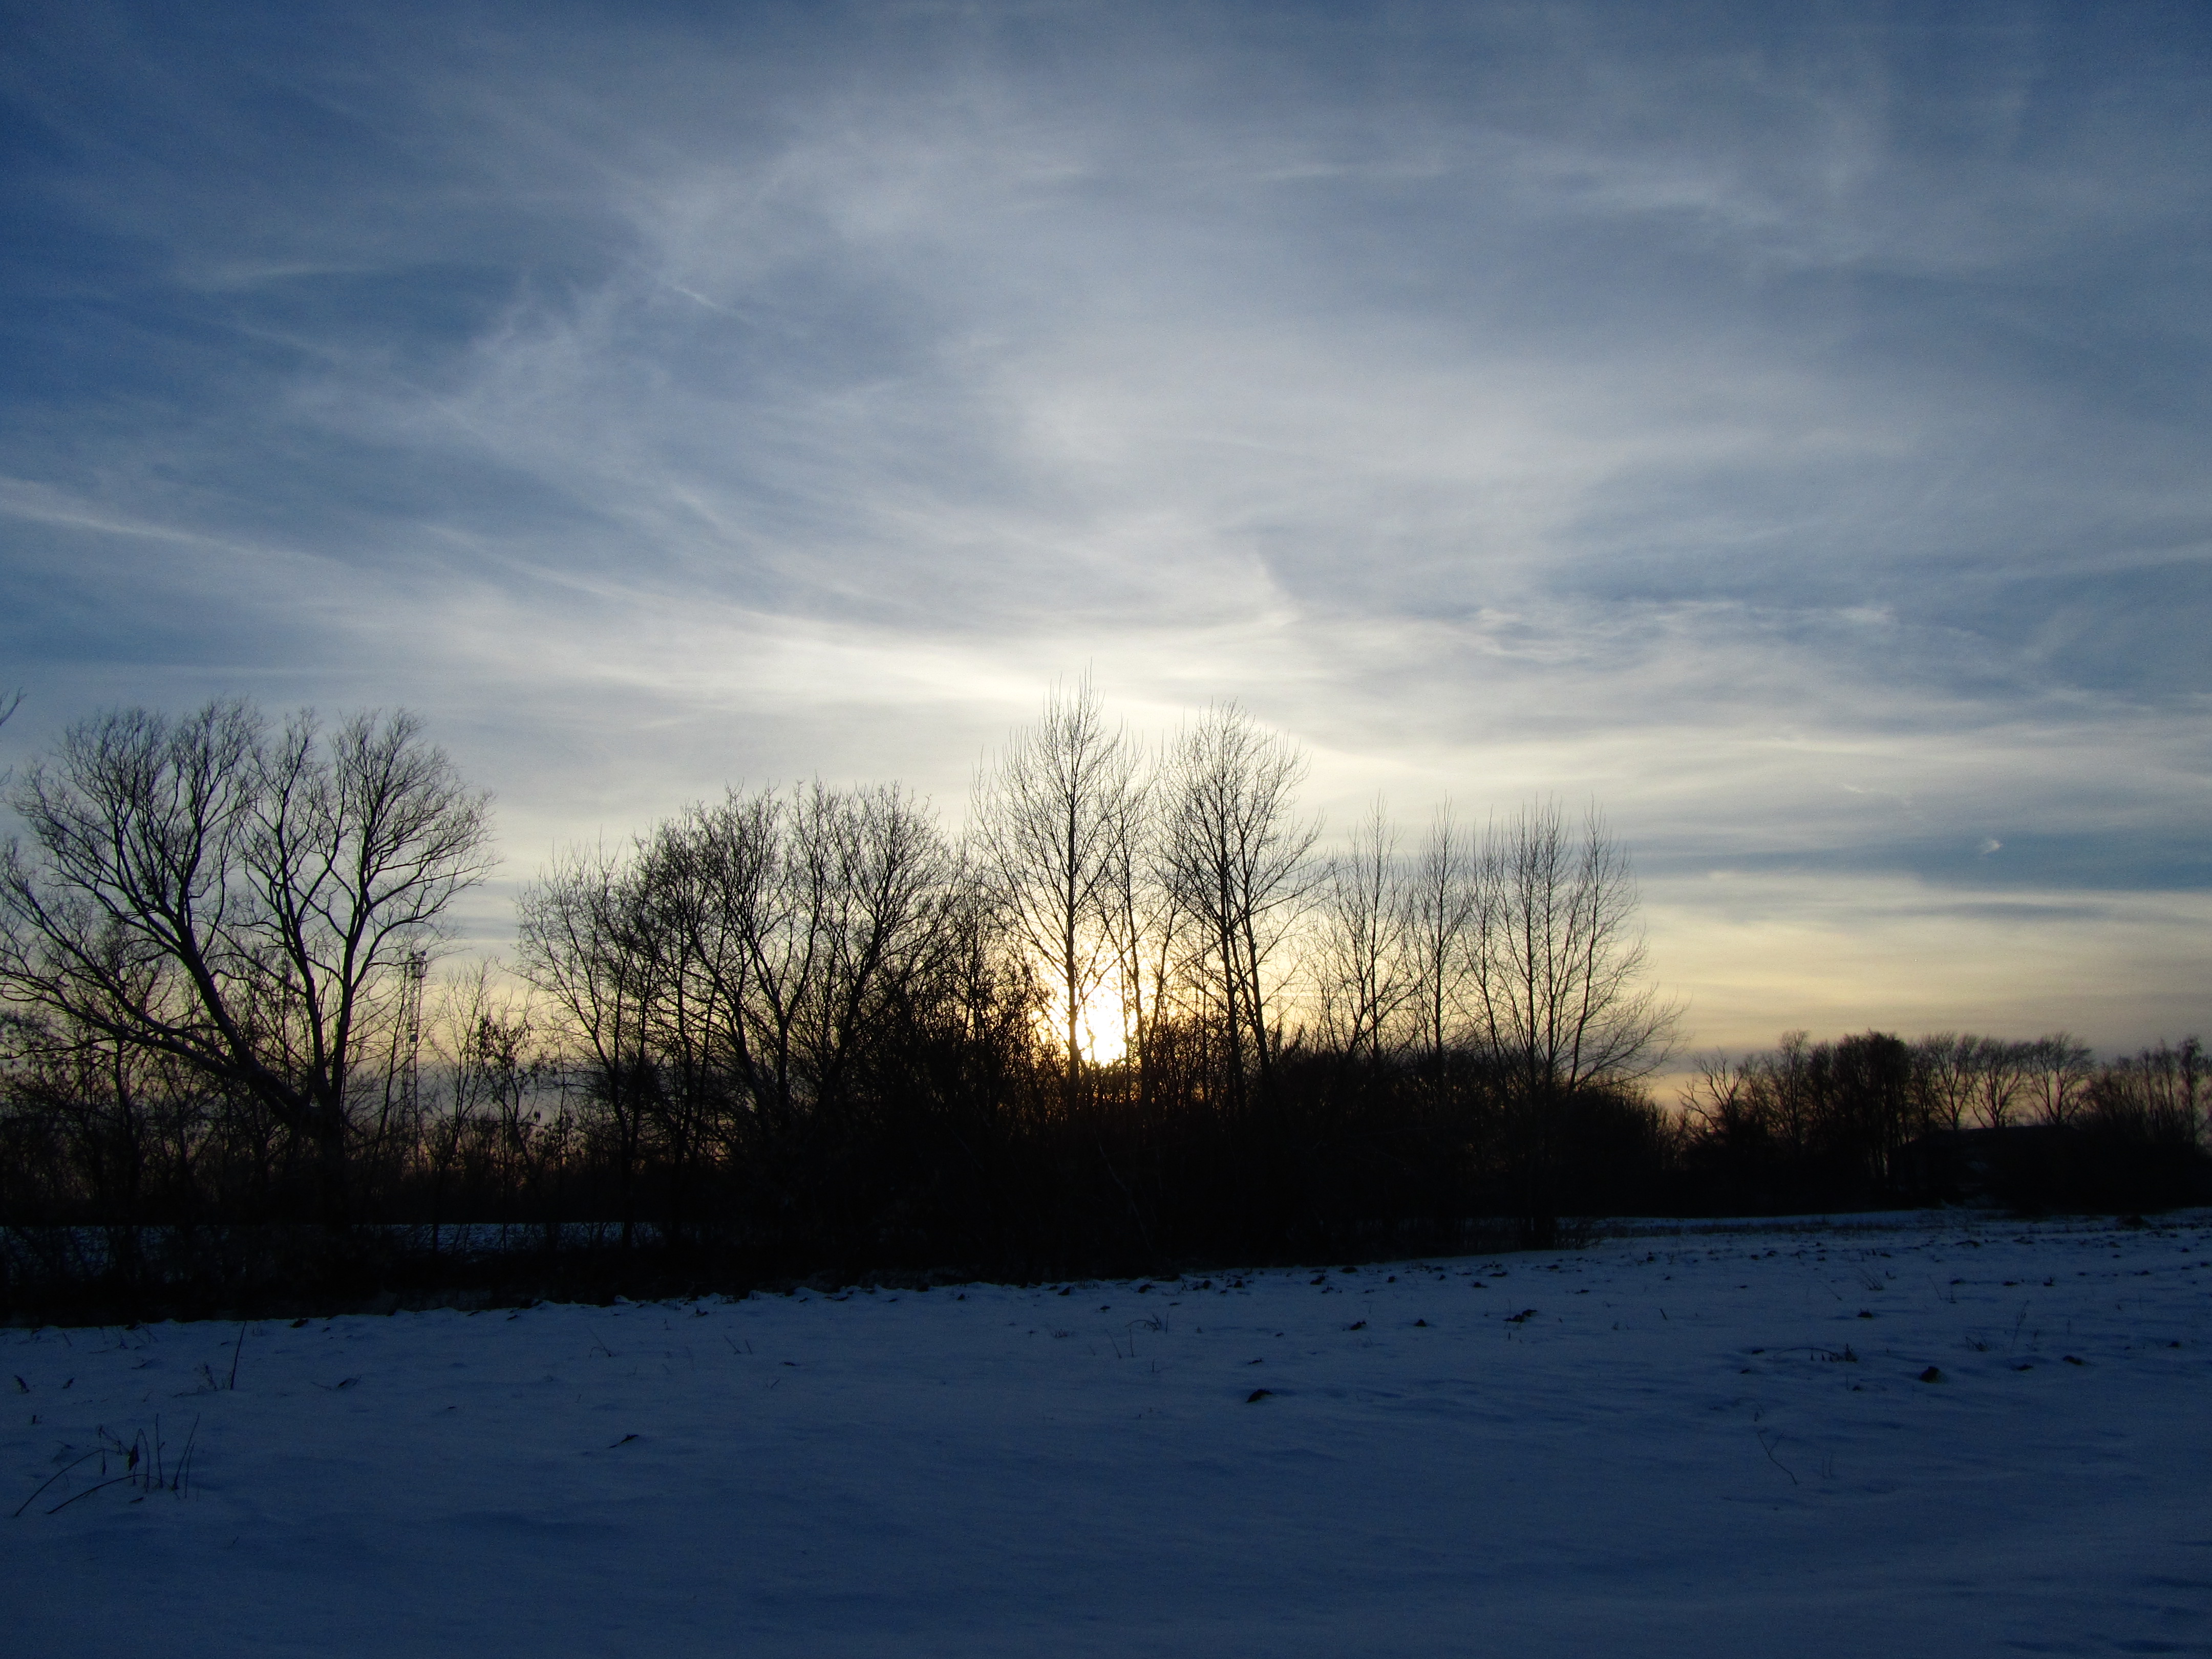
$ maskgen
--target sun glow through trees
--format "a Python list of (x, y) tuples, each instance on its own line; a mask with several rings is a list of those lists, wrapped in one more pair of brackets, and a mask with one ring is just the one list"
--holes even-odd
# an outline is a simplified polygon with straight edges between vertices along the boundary
[[(1103, 985), (1094, 988), (1080, 1004), (1075, 1034), (1081, 1060), (1091, 1065), (1116, 1065), (1127, 1057), (1128, 1045), (1124, 1000), (1113, 985)], [(1049, 1031), (1052, 1042), (1064, 1053), (1068, 1037), (1064, 1011), (1041, 1011), (1038, 1022)]]

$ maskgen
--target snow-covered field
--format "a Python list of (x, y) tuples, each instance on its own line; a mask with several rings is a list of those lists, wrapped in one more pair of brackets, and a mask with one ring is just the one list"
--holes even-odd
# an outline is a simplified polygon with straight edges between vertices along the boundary
[[(1, 1333), (0, 1651), (44, 1655), (1700, 1655), (2212, 1654), (2212, 1215), (2138, 1229), (1917, 1218), (1888, 1228), (1623, 1237), (1562, 1254), (1021, 1290), (988, 1286), (257, 1324)], [(97, 1490), (97, 1456), (12, 1509), (106, 1434), (152, 1449), (157, 1419), (165, 1477), (191, 1437), (189, 1491)]]

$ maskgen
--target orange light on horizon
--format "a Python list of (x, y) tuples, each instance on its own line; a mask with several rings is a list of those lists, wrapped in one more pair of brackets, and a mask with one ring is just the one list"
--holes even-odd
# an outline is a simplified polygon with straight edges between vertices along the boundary
[[(1083, 1060), (1092, 1064), (1112, 1065), (1127, 1058), (1127, 1044), (1124, 1003), (1116, 988), (1109, 984), (1096, 988), (1078, 1008), (1077, 1037)], [(1039, 1022), (1055, 1048), (1064, 1047), (1067, 1037), (1064, 1007), (1050, 1007), (1039, 1013)]]

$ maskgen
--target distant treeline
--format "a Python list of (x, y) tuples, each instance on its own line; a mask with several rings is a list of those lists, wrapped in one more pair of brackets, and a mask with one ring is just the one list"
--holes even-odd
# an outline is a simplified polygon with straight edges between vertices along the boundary
[(2198, 1038), (2100, 1063), (2087, 1047), (2062, 1033), (2022, 1042), (1945, 1032), (1910, 1041), (1877, 1031), (1816, 1044), (1799, 1031), (1767, 1053), (1707, 1059), (1683, 1097), (1680, 1135), (1683, 1197), (1701, 1206), (1777, 1213), (1899, 1202), (1994, 1201), (2016, 1209), (2147, 1209), (2212, 1201), (2205, 1146), (2207, 1074)]
[(376, 1290), (690, 1288), (894, 1269), (1029, 1278), (1544, 1242), (1565, 1218), (1621, 1212), (1771, 1212), (1950, 1199), (2144, 1208), (2204, 1194), (2198, 1045), (2100, 1065), (2072, 1042), (1863, 1036), (1706, 1065), (1677, 1107), (1652, 1100), (1645, 1080), (1669, 1058), (1676, 1016), (1650, 988), (1628, 862), (1601, 821), (1534, 805), (1474, 836), (1440, 813), (1409, 847), (1379, 811), (1327, 858), (1295, 801), (1304, 760), (1233, 707), (1213, 708), (1154, 753), (1109, 726), (1084, 685), (1054, 698), (985, 773), (963, 837), (896, 787), (732, 792), (616, 848), (566, 855), (525, 890), (512, 967), (432, 978), (428, 964), (451, 901), (489, 867), (487, 807), (407, 716), (270, 724), (237, 702), (176, 718), (133, 710), (84, 722), (15, 782), (12, 802), (30, 832), (0, 872), (0, 992), (7, 1008), (0, 1106), (0, 1293), (15, 1310), (327, 1302)]

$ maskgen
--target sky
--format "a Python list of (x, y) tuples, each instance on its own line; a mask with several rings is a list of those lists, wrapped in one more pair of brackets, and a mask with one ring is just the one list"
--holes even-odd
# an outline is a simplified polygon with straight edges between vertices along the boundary
[(271, 709), (408, 706), (497, 802), (502, 873), (460, 919), (463, 941), (497, 949), (513, 891), (560, 845), (623, 837), (732, 783), (902, 778), (959, 823), (978, 763), (1060, 683), (1089, 672), (1110, 709), (1147, 734), (1227, 698), (1309, 750), (1310, 805), (1346, 828), (1380, 794), (1414, 836), (1442, 801), (1474, 823), (1541, 797), (1601, 807), (1641, 876), (1653, 963), (1697, 1048), (1765, 1044), (1787, 1028), (2074, 1031), (2108, 1052), (2212, 1025), (2212, 15), (2196, 4), (0, 4), (0, 682), (24, 691), (0, 763), (20, 763), (95, 710), (246, 695)]

